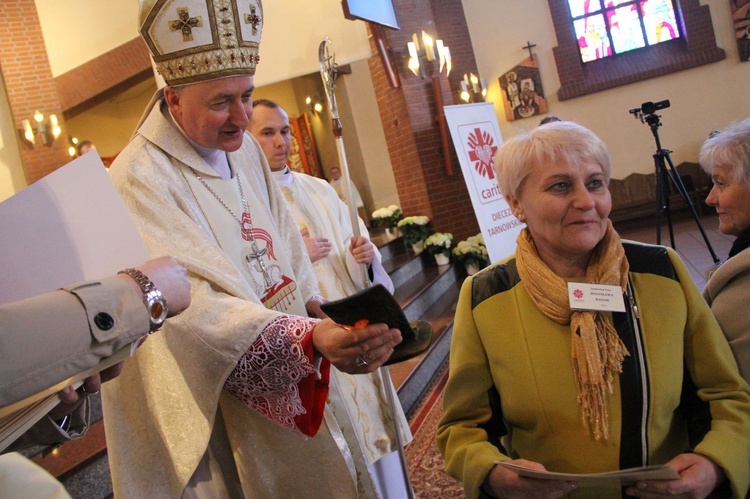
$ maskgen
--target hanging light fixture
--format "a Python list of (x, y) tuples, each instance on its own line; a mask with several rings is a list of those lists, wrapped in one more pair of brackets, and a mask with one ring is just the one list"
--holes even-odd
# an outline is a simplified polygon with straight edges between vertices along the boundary
[(31, 120), (25, 118), (22, 122), (22, 128), (19, 132), (20, 137), (28, 144), (32, 146), (36, 145), (38, 139), (45, 145), (50, 146), (61, 134), (61, 128), (57, 116), (54, 114), (49, 115), (48, 120), (45, 120), (44, 114), (37, 109), (33, 116), (34, 126), (32, 127)]
[(486, 86), (486, 80), (472, 73), (464, 74), (463, 80), (461, 82), (461, 90), (459, 94), (460, 99), (465, 102), (479, 102), (485, 100), (487, 91)]
[(407, 43), (407, 50), (409, 57), (407, 64), (408, 69), (416, 76), (425, 77), (424, 67), (426, 63), (431, 63), (437, 60), (439, 63), (438, 73), (442, 73), (445, 68), (446, 73), (446, 77), (449, 76), (452, 66), (452, 62), (449, 47), (445, 46), (441, 39), (434, 40), (427, 32), (421, 31), (421, 45), (420, 38), (415, 32), (412, 36), (412, 41)]

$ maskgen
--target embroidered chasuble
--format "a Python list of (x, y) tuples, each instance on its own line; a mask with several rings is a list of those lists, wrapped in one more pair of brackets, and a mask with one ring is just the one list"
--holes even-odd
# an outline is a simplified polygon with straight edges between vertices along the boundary
[[(237, 267), (266, 308), (293, 315), (306, 316), (305, 303), (293, 278), (294, 274), (283, 246), (279, 244), (281, 240), (264, 210), (254, 209), (252, 204), (248, 202), (249, 213), (244, 210), (236, 176), (226, 180), (216, 177), (200, 176), (205, 185), (193, 174), (187, 173), (186, 177), (223, 251)], [(238, 173), (244, 189), (249, 189), (247, 181)], [(242, 224), (238, 223), (234, 216), (239, 217)], [(206, 188), (206, 184), (216, 195)], [(218, 199), (226, 203), (226, 208)]]
[[(280, 186), (300, 231), (308, 237), (325, 237), (331, 242), (332, 248), (328, 256), (313, 263), (322, 295), (328, 300), (336, 300), (350, 295), (364, 288), (359, 267), (348, 250), (353, 232), (348, 208), (338, 197), (334, 189), (324, 180), (287, 170), (272, 173)], [(331, 391), (329, 395), (334, 412), (340, 422), (351, 448), (361, 450), (361, 455), (354, 454), (355, 462), (363, 461), (367, 467), (384, 456), (397, 450), (394, 433), (394, 424), (379, 373), (352, 376), (331, 368)], [(380, 282), (392, 291), (393, 286), (380, 262), (380, 254), (375, 247), (376, 256), (372, 264), (375, 281)], [(412, 438), (405, 415), (399, 404), (396, 410), (402, 443), (407, 444)], [(360, 235), (369, 238), (368, 230), (360, 220)], [(391, 384), (394, 400), (399, 400)], [(370, 474), (378, 472), (371, 468)], [(381, 482), (390, 478), (382, 477)], [(401, 470), (389, 470), (396, 473)]]
[[(305, 437), (296, 429), (298, 418), (307, 416), (305, 397), (309, 391), (297, 389), (303, 379), (325, 386), (327, 361), (315, 366), (303, 340), (316, 320), (305, 318), (305, 303), (319, 294), (313, 270), (292, 216), (256, 141), (247, 133), (240, 149), (227, 155), (233, 177), (223, 181), (156, 105), (143, 121), (134, 137), (114, 162), (109, 172), (153, 257), (171, 254), (188, 269), (192, 303), (181, 315), (168, 319), (162, 330), (148, 339), (125, 365), (122, 375), (102, 387), (110, 465), (116, 498), (171, 497), (210, 497), (214, 491), (185, 490), (189, 483), (223, 484), (231, 497), (362, 497), (357, 489), (355, 463), (333, 412), (327, 403), (323, 421), (315, 437)], [(239, 218), (243, 212), (236, 176), (240, 178), (249, 210), (242, 226), (195, 176), (197, 172)], [(236, 390), (230, 391), (230, 381), (234, 389), (249, 389), (249, 398)]]
[[(249, 187), (240, 172), (233, 178), (225, 180), (215, 176), (201, 176), (202, 183), (193, 172), (183, 172), (222, 250), (235, 264), (266, 308), (303, 317), (307, 315), (304, 302), (294, 279), (294, 275), (284, 247), (273, 243), (281, 239), (264, 209), (253, 209), (260, 204), (248, 202), (244, 211), (237, 175), (244, 191)], [(330, 431), (335, 440), (342, 438), (342, 429), (336, 417), (334, 405), (325, 408), (325, 431)], [(342, 452), (348, 462), (350, 480), (357, 480), (354, 457), (344, 442), (339, 442), (339, 448), (329, 448), (326, 452)], [(264, 431), (266, 426), (273, 430), (273, 424), (260, 420), (254, 434), (269, 434), (267, 445), (277, 445), (281, 443), (276, 431)], [(228, 396), (222, 407), (229, 406), (229, 418), (239, 417), (235, 412), (243, 413), (247, 410), (238, 404), (235, 398)], [(253, 468), (247, 470), (248, 474), (256, 473), (258, 466), (257, 462)], [(270, 465), (265, 472), (271, 475), (276, 471)], [(289, 444), (294, 446), (296, 438), (288, 438)], [(237, 222), (235, 216), (241, 219), (242, 225)], [(260, 459), (261, 465), (265, 464), (264, 459)]]

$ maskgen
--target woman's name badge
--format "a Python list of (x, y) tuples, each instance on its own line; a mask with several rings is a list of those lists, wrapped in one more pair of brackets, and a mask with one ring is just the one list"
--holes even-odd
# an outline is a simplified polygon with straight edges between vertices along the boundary
[(574, 310), (586, 310), (620, 312), (625, 312), (625, 305), (621, 286), (613, 285), (596, 284), (573, 282), (569, 282), (568, 287), (570, 308)]

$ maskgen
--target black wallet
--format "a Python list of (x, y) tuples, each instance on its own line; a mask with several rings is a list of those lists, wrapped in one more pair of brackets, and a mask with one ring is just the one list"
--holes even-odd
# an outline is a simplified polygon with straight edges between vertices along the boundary
[(426, 350), (432, 342), (433, 331), (431, 325), (424, 321), (409, 322), (400, 306), (393, 296), (381, 284), (377, 284), (343, 299), (325, 303), (321, 305), (321, 309), (330, 318), (339, 324), (353, 327), (358, 321), (367, 320), (369, 324), (383, 323), (400, 330), (402, 337), (402, 342), (396, 346), (392, 355), (385, 365), (396, 363), (412, 358)]

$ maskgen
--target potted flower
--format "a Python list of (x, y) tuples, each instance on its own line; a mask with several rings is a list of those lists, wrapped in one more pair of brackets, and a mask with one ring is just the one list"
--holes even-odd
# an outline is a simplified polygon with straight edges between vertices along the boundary
[(463, 241), (460, 241), (453, 250), (453, 254), (456, 260), (465, 266), (468, 275), (472, 275), (484, 266), (489, 263), (488, 253), (481, 233), (474, 236), (472, 236)]
[(390, 206), (378, 209), (373, 212), (371, 216), (371, 221), (374, 227), (381, 227), (385, 229), (386, 236), (390, 239), (395, 239), (398, 235), (398, 229), (397, 225), (402, 216), (401, 209), (395, 205), (390, 205)]
[(448, 265), (453, 243), (453, 235), (449, 233), (434, 233), (427, 238), (424, 242), (424, 247), (430, 254), (434, 256), (438, 265)]
[(405, 243), (412, 246), (415, 254), (421, 253), (423, 249), (424, 241), (432, 232), (429, 218), (425, 216), (408, 216), (399, 221), (397, 225), (401, 232)]

